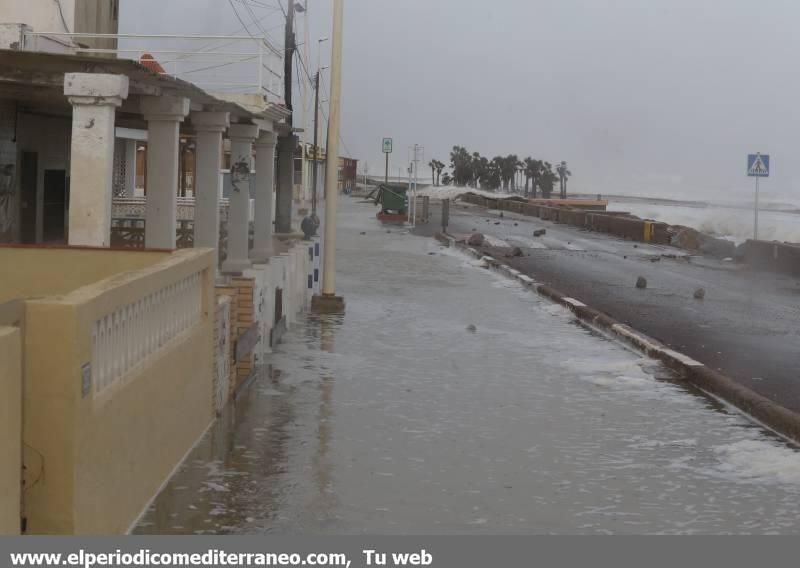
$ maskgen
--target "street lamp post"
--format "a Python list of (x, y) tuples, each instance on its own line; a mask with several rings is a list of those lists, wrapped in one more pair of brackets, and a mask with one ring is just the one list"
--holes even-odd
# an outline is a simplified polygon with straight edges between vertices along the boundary
[(312, 310), (318, 313), (340, 313), (344, 311), (345, 304), (343, 298), (335, 294), (336, 211), (336, 205), (338, 185), (339, 125), (340, 119), (342, 63), (343, 0), (334, 0), (333, 26), (330, 71), (329, 118), (328, 125), (325, 191), (326, 196), (323, 250), (323, 274), (321, 294), (314, 296), (312, 300)]

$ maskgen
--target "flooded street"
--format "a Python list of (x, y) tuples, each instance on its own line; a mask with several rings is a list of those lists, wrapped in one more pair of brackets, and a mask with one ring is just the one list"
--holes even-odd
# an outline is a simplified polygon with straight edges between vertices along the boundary
[(337, 290), (348, 302), (345, 316), (308, 316), (289, 332), (273, 356), (272, 365), (247, 386), (226, 416), (215, 423), (153, 503), (137, 527), (135, 533), (324, 534), (605, 533), (796, 533), (800, 528), (800, 453), (738, 415), (682, 387), (658, 364), (577, 325), (570, 313), (429, 239), (382, 228), (374, 218), (375, 208), (343, 197), (340, 204)]

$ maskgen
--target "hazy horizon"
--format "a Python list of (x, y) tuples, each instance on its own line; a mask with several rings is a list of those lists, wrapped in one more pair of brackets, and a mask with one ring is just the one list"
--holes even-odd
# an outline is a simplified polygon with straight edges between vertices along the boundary
[[(761, 184), (763, 199), (797, 201), (800, 180), (790, 160), (798, 141), (794, 101), (800, 99), (800, 78), (790, 72), (799, 40), (790, 28), (800, 14), (800, 5), (776, 0), (763, 6), (737, 0), (610, 1), (507, 0), (502, 2), (350, 0), (345, 2), (342, 151), (368, 164), (371, 175), (383, 172), (382, 136), (393, 136), (395, 151), (390, 160), (391, 173), (407, 166), (407, 147), (415, 143), (425, 146), (425, 164), (432, 157), (448, 163), (451, 146), (459, 144), (490, 157), (512, 153), (554, 161), (567, 160), (574, 174), (569, 187), (575, 192), (653, 195), (671, 199), (752, 200), (753, 181), (745, 176), (746, 154), (758, 151), (772, 155), (773, 175)], [(122, 0), (121, 31), (145, 33), (228, 33), (240, 26), (227, 0)], [(249, 23), (246, 1), (275, 41), (282, 45), (282, 11), (275, 0), (235, 0), (240, 16)], [(330, 35), (331, 0), (309, 0), (310, 72), (315, 71), (316, 38)], [(298, 41), (303, 42), (303, 18), (298, 16)], [(296, 123), (303, 114), (296, 94)], [(327, 63), (329, 43), (323, 45), (323, 61)]]

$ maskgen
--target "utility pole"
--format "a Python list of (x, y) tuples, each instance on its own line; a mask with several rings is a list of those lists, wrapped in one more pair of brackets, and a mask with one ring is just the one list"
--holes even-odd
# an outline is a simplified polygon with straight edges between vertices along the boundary
[(317, 72), (315, 76), (315, 85), (314, 118), (313, 126), (314, 130), (313, 140), (314, 152), (314, 163), (312, 175), (313, 192), (312, 195), (312, 214), (316, 216), (317, 206), (318, 176), (318, 159), (319, 155), (318, 146), (318, 119), (319, 103), (320, 73), (328, 66), (322, 66), (321, 61), (321, 43), (328, 41), (328, 37), (323, 37), (318, 39), (317, 62)]
[(276, 196), (276, 206), (275, 233), (291, 233), (292, 204), (294, 177), (294, 156), (297, 140), (293, 130), (292, 79), (293, 58), (296, 48), (294, 28), (295, 0), (290, 0), (287, 4), (287, 14), (285, 27), (284, 58), (284, 103), (290, 113), (286, 119), (286, 132), (278, 139), (278, 186)]
[(313, 192), (312, 193), (312, 215), (316, 215), (317, 207), (318, 160), (318, 124), (319, 94), (320, 70), (318, 70), (315, 77), (314, 127), (313, 146), (314, 147), (312, 179)]
[(326, 169), (326, 192), (323, 252), (323, 277), (321, 294), (312, 298), (312, 310), (319, 313), (340, 313), (344, 311), (345, 304), (343, 298), (335, 294), (336, 202), (338, 190), (339, 125), (340, 121), (342, 65), (343, 21), (343, 0), (334, 0), (334, 6), (330, 76), (329, 112)]

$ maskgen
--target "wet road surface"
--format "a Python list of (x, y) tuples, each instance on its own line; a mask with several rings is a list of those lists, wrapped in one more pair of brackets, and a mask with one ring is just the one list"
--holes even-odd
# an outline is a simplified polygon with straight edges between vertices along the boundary
[[(494, 212), (472, 206), (459, 205), (451, 208), (450, 232), (456, 235), (469, 233), (474, 228), (491, 237), (489, 244), (520, 247), (528, 256), (503, 260), (542, 283), (547, 284), (637, 329), (725, 374), (782, 405), (800, 412), (800, 280), (792, 277), (742, 269), (732, 264), (687, 254), (677, 248), (626, 241), (605, 235), (507, 212), (502, 219)], [(647, 290), (637, 290), (634, 285), (639, 274), (648, 280)], [(701, 286), (706, 292), (705, 300), (699, 302), (693, 298), (694, 291)], [(548, 230), (544, 237), (532, 237), (533, 231), (542, 228)], [(437, 222), (421, 230), (429, 232), (435, 230)], [(438, 220), (438, 207), (432, 215)]]
[(663, 367), (577, 325), (569, 313), (431, 240), (378, 226), (372, 208), (344, 198), (339, 215), (338, 291), (346, 297), (347, 313), (343, 316), (307, 317), (291, 331), (273, 356), (273, 365), (248, 386), (224, 418), (215, 424), (158, 496), (137, 527), (136, 533), (309, 534), (648, 533), (796, 533), (800, 528), (800, 453), (739, 416), (684, 388)]

